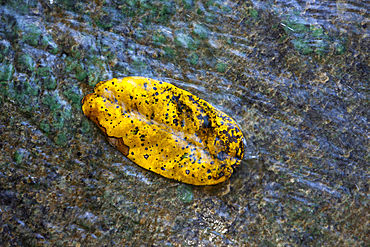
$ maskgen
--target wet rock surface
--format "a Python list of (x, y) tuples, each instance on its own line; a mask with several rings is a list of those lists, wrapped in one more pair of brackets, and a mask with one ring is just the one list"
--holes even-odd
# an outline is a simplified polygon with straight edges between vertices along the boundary
[[(271, 1), (93, 1), (4, 1), (0, 2), (0, 175), (0, 240), (6, 246), (94, 245), (213, 246), (337, 245), (366, 246), (370, 241), (370, 129), (369, 4), (356, 1), (335, 2)], [(97, 127), (84, 116), (81, 109), (81, 100), (99, 81), (130, 75), (139, 75), (167, 81), (206, 100), (235, 119), (247, 140), (246, 159), (229, 180), (217, 186), (204, 187), (184, 185), (147, 171), (132, 163), (110, 145)]]

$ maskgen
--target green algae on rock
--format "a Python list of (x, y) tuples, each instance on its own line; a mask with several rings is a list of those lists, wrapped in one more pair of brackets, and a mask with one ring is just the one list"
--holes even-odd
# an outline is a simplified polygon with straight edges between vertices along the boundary
[(217, 184), (226, 180), (230, 177), (236, 167), (240, 165), (244, 153), (243, 134), (234, 121), (224, 113), (218, 110), (205, 101), (188, 92), (168, 83), (142, 77), (127, 77), (122, 79), (115, 79), (99, 82), (95, 87), (95, 92), (85, 96), (82, 102), (82, 108), (85, 115), (97, 124), (102, 131), (107, 135), (109, 142), (131, 160), (142, 167), (166, 177), (190, 184), (199, 185), (210, 185)]

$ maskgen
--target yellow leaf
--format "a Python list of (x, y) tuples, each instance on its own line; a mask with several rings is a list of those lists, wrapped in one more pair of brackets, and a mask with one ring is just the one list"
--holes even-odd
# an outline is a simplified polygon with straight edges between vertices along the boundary
[(108, 141), (132, 161), (144, 168), (166, 177), (190, 184), (199, 185), (213, 185), (224, 181), (230, 177), (236, 167), (240, 165), (244, 152), (243, 135), (234, 120), (205, 101), (186, 91), (164, 82), (142, 77), (128, 77), (121, 79), (114, 79), (100, 82), (95, 86), (94, 93), (86, 95), (82, 101), (82, 108), (85, 115), (97, 124), (100, 129), (107, 135)]

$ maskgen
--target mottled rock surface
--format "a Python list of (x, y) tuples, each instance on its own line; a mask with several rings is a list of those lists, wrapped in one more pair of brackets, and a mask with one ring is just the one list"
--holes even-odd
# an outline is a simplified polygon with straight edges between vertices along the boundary
[[(307, 246), (366, 246), (370, 241), (370, 58), (369, 2), (361, 1), (228, 1), (208, 0), (138, 1), (0, 0), (0, 241), (5, 246), (219, 246), (274, 246), (278, 245)], [(202, 187), (185, 185), (162, 177), (137, 166), (108, 144), (100, 130), (84, 116), (81, 107), (81, 98), (92, 91), (97, 81), (136, 75), (167, 81), (204, 99), (236, 120), (247, 140), (245, 160), (229, 180), (216, 186)]]

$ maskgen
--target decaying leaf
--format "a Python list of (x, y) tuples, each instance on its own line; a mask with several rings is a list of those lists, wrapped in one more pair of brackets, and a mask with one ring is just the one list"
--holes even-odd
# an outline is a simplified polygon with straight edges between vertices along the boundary
[(142, 77), (128, 77), (121, 79), (114, 79), (100, 82), (95, 86), (94, 93), (84, 96), (82, 109), (85, 115), (97, 124), (102, 131), (107, 135), (108, 141), (127, 157), (134, 162), (144, 168), (166, 177), (190, 184), (199, 185), (210, 185), (222, 182), (229, 178), (236, 167), (240, 165), (244, 153), (243, 134), (234, 121), (224, 113), (218, 110), (205, 101), (186, 91), (164, 82)]

